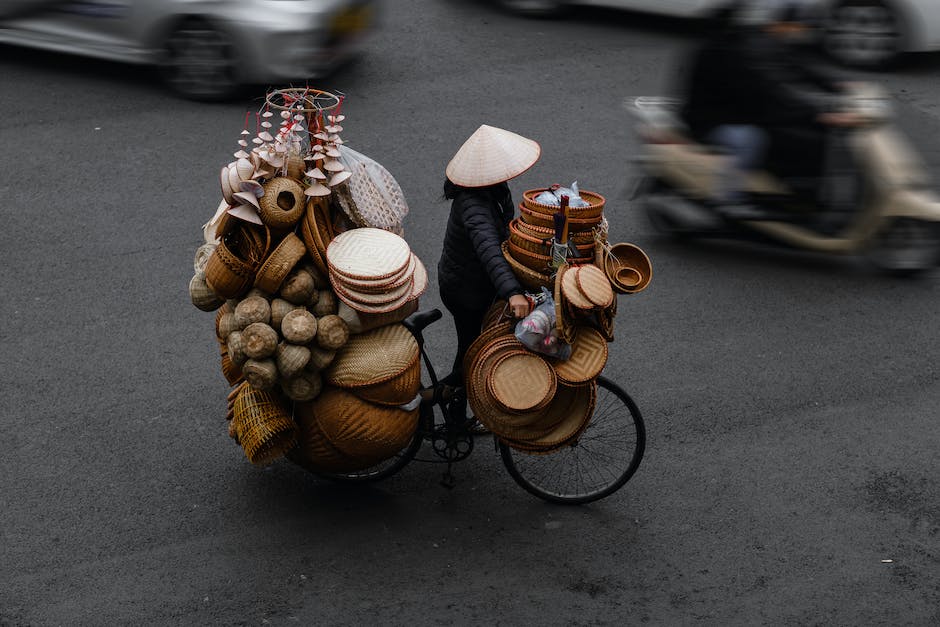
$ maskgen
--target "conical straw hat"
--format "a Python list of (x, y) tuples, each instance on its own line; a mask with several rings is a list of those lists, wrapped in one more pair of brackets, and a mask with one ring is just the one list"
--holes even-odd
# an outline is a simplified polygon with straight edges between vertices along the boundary
[(520, 175), (534, 165), (540, 157), (540, 147), (538, 143), (509, 131), (482, 124), (466, 141), (457, 152), (446, 168), (447, 178), (457, 185), (465, 187), (484, 187), (506, 181)]

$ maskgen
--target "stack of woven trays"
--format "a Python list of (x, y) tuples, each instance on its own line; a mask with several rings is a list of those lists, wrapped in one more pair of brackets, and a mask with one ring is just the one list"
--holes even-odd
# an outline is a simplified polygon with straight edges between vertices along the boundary
[(608, 360), (607, 342), (599, 332), (589, 327), (578, 327), (572, 338), (572, 356), (563, 362), (530, 351), (514, 336), (515, 322), (490, 314), (485, 322), (484, 330), (468, 350), (464, 364), (468, 399), (475, 416), (500, 439), (518, 450), (535, 453), (547, 453), (576, 441), (592, 417), (596, 398), (596, 380)]
[[(525, 191), (519, 207), (520, 216), (511, 222), (509, 239), (503, 244), (504, 255), (512, 266), (515, 273), (526, 288), (538, 291), (542, 286), (551, 287), (553, 272), (550, 267), (554, 232), (554, 215), (560, 211), (560, 207), (538, 202), (534, 199), (546, 190), (538, 189)], [(575, 245), (578, 252), (568, 259), (572, 263), (585, 263), (593, 260), (596, 232), (604, 220), (605, 198), (598, 193), (582, 190), (579, 195), (588, 205), (583, 207), (571, 207), (567, 208), (569, 242)]]
[[(397, 407), (414, 399), (420, 386), (419, 352), (414, 338), (400, 322), (417, 308), (419, 295), (427, 288), (427, 272), (401, 237), (378, 229), (364, 228), (338, 233), (340, 218), (327, 198), (303, 198), (303, 182), (277, 176), (270, 188), (277, 193), (280, 212), (258, 212), (262, 225), (226, 215), (215, 229), (219, 239), (198, 249), (190, 292), (193, 304), (205, 311), (216, 311), (215, 327), (221, 355), (222, 372), (232, 389), (228, 401), (229, 434), (240, 444), (251, 463), (267, 464), (287, 454), (293, 461), (320, 472), (344, 472), (366, 468), (396, 454), (414, 435), (418, 412)], [(327, 266), (327, 250), (335, 238), (341, 241), (335, 250), (351, 252), (343, 242), (360, 242), (358, 253), (369, 249), (362, 242), (385, 240), (376, 231), (393, 239), (399, 251), (404, 244), (404, 262), (392, 268), (391, 258), (377, 253), (367, 255), (371, 261), (382, 260), (384, 273), (350, 272), (339, 254), (337, 264)], [(386, 294), (395, 285), (399, 291), (393, 303)], [(340, 277), (335, 287), (330, 279)]]

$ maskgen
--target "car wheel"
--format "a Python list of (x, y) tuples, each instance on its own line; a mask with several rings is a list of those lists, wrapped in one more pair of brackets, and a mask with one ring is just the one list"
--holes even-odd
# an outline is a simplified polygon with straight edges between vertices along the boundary
[(227, 34), (201, 20), (193, 20), (183, 24), (172, 33), (165, 43), (165, 53), (162, 70), (165, 81), (175, 92), (188, 99), (204, 101), (221, 100), (234, 94), (239, 84), (235, 46)]
[(897, 58), (901, 50), (902, 34), (900, 17), (888, 6), (879, 0), (844, 0), (837, 4), (830, 16), (824, 37), (824, 44), (828, 53), (841, 63), (849, 66), (872, 69), (885, 67)]
[(565, 3), (557, 0), (499, 0), (499, 4), (505, 9), (516, 14), (537, 17), (551, 17), (559, 15), (565, 7)]

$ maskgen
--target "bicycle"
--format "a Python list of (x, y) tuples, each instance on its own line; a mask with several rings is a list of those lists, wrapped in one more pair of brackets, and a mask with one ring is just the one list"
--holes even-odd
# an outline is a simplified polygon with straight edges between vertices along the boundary
[[(516, 483), (530, 493), (549, 502), (564, 504), (582, 504), (605, 498), (620, 489), (637, 471), (645, 450), (645, 425), (639, 409), (630, 396), (616, 384), (602, 376), (597, 378), (598, 390), (595, 411), (587, 427), (577, 440), (561, 449), (545, 454), (533, 454), (516, 450), (494, 436), (495, 445), (507, 470)], [(393, 457), (375, 466), (360, 471), (344, 473), (327, 473), (311, 470), (315, 474), (333, 480), (358, 483), (379, 481), (394, 475), (413, 461), (447, 463), (441, 484), (449, 488), (454, 487), (452, 465), (469, 457), (474, 448), (473, 419), (453, 415), (451, 408), (465, 392), (463, 388), (446, 385), (439, 380), (425, 346), (423, 329), (444, 317), (438, 308), (413, 314), (402, 323), (416, 339), (431, 385), (421, 388), (418, 427), (409, 444)], [(422, 460), (417, 455), (427, 441), (435, 458)], [(435, 407), (441, 413), (441, 421), (436, 418)]]

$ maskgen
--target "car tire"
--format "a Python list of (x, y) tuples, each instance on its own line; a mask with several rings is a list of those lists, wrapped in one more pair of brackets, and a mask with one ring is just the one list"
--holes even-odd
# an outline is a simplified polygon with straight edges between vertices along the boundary
[(903, 33), (901, 16), (891, 6), (880, 0), (841, 0), (832, 8), (825, 30), (823, 43), (828, 54), (844, 65), (865, 69), (880, 69), (888, 66), (897, 60), (903, 47)]
[(184, 98), (200, 101), (219, 101), (233, 96), (240, 85), (236, 48), (230, 36), (204, 20), (191, 19), (178, 26), (165, 41), (161, 70), (164, 80), (173, 91)]
[(555, 0), (498, 0), (498, 4), (507, 11), (520, 15), (531, 17), (555, 17), (562, 14), (566, 6), (566, 2)]

